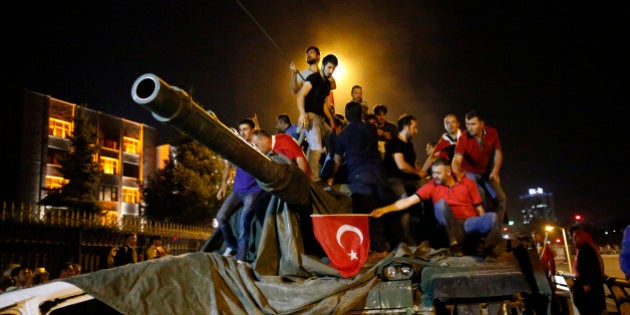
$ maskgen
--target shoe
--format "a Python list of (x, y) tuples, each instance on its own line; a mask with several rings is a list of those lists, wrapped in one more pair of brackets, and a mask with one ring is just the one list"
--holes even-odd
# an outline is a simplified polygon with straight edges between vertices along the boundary
[(460, 244), (456, 243), (452, 245), (450, 245), (450, 252), (452, 257), (463, 257), (462, 247)]
[(234, 255), (236, 251), (232, 248), (230, 247), (226, 247), (226, 248), (223, 254), (221, 254), (225, 257), (229, 257)]

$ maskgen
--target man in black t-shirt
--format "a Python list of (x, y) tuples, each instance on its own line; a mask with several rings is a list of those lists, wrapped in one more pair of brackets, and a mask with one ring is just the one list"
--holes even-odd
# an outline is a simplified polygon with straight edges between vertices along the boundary
[[(395, 196), (399, 199), (408, 197), (412, 194), (419, 188), (421, 179), (426, 176), (426, 172), (423, 171), (416, 161), (416, 154), (411, 139), (418, 132), (416, 118), (408, 113), (400, 117), (398, 121), (398, 128), (399, 132), (386, 143), (385, 148), (384, 167), (386, 172), (388, 184)], [(390, 229), (394, 240), (403, 241), (410, 245), (416, 245), (415, 237), (412, 233), (411, 224), (411, 213), (415, 209), (407, 209), (395, 214), (400, 216), (399, 222), (395, 222), (395, 226)]]
[(306, 130), (306, 139), (309, 145), (307, 156), (309, 165), (311, 169), (311, 179), (314, 183), (320, 181), (320, 159), (325, 147), (325, 143), (324, 139), (328, 139), (334, 126), (333, 118), (333, 114), (330, 110), (330, 100), (329, 96), (331, 88), (331, 80), (332, 74), (338, 64), (338, 60), (335, 55), (329, 54), (322, 59), (322, 66), (319, 72), (313, 73), (307, 77), (297, 95), (297, 105), (299, 113), (298, 128)]

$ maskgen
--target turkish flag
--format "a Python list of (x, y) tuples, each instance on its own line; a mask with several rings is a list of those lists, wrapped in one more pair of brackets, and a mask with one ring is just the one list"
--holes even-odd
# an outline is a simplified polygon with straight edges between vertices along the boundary
[(312, 219), (315, 237), (326, 253), (332, 262), (329, 265), (337, 269), (344, 278), (351, 277), (359, 273), (361, 268), (367, 260), (370, 245), (369, 230), (369, 215), (365, 214), (337, 214), (335, 215), (311, 215)]

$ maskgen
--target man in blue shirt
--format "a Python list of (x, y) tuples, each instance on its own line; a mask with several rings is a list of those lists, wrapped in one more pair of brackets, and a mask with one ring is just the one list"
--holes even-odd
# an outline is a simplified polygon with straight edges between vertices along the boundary
[(626, 277), (626, 281), (630, 276), (630, 224), (624, 230), (623, 234), (623, 238), (621, 246), (621, 251), (619, 256), (620, 262), (620, 267)]
[(292, 124), (290, 117), (284, 113), (277, 116), (276, 129), (277, 133), (283, 133), (291, 135), (301, 145), (305, 136), (302, 132), (298, 131), (297, 125)]
[[(349, 122), (337, 137), (335, 141), (335, 165), (333, 175), (337, 172), (340, 165), (345, 161), (348, 173), (348, 182), (353, 204), (353, 213), (369, 213), (374, 209), (387, 204), (393, 201), (393, 195), (387, 191), (386, 178), (382, 166), (382, 162), (378, 148), (376, 126), (362, 121), (363, 108), (359, 102), (350, 102), (346, 104), (345, 113)], [(368, 259), (386, 257), (388, 248), (384, 236), (384, 229), (380, 219), (370, 218), (370, 233), (372, 253)]]

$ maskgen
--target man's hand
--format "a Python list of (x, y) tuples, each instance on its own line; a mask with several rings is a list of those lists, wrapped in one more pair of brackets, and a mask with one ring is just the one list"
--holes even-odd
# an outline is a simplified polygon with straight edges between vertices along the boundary
[(331, 177), (327, 179), (326, 182), (326, 183), (328, 186), (332, 186), (334, 183), (334, 177)]
[(426, 178), (424, 177), (428, 176), (427, 172), (425, 172), (425, 171), (421, 169), (416, 167), (416, 175), (421, 178)]
[(260, 129), (260, 126), (258, 121), (257, 114), (254, 114), (251, 118), (255, 125), (254, 129)]
[(374, 210), (370, 213), (370, 216), (375, 218), (379, 218), (383, 215), (387, 213), (387, 212), (382, 209), (384, 208), (378, 208)]
[(298, 128), (307, 129), (308, 129), (309, 123), (309, 119), (307, 115), (305, 114), (300, 114), (299, 118), (298, 119)]
[(225, 186), (227, 185), (222, 185), (218, 192), (217, 193), (216, 197), (219, 201), (223, 199), (225, 196), (227, 187)]
[(296, 67), (294, 62), (292, 61), (291, 60), (289, 67), (290, 65), (290, 69), (293, 73), (297, 73), (298, 71), (297, 67)]
[(498, 184), (500, 184), (500, 177), (498, 173), (493, 171), (494, 172), (491, 172), (489, 176), (489, 180), (493, 180)]

